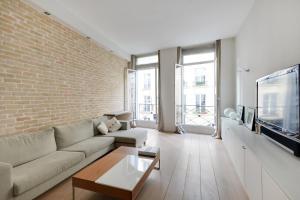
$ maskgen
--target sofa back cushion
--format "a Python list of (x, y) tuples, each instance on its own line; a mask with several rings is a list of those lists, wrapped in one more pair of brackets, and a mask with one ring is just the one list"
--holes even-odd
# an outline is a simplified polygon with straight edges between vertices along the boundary
[(97, 117), (93, 119), (94, 133), (94, 135), (98, 135), (101, 134), (97, 127), (99, 126), (101, 122), (104, 122), (106, 125), (106, 122), (110, 119), (106, 116), (99, 116), (101, 117)]
[(12, 135), (4, 136), (0, 137), (0, 162), (10, 163), (14, 167), (36, 159), (56, 151), (57, 149), (56, 143), (55, 141), (54, 132), (53, 128), (37, 133)]
[(92, 120), (88, 119), (89, 120), (83, 120), (79, 122), (67, 125), (58, 126), (54, 127), (55, 131), (55, 137), (58, 149), (61, 149), (89, 138), (94, 136), (94, 129)]

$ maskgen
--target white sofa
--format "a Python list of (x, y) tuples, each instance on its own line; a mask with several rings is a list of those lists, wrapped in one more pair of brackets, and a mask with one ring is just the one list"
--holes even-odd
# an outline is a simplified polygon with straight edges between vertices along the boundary
[(102, 120), (106, 119), (101, 117), (91, 120), (85, 120), (69, 125), (58, 126), (38, 133), (30, 134), (26, 134), (12, 135), (0, 137), (0, 200), (26, 200), (33, 199), (51, 188), (84, 167), (120, 145), (137, 146), (144, 144), (147, 138), (147, 131), (142, 129), (135, 129), (118, 131), (110, 134), (104, 137), (100, 135), (95, 127)]

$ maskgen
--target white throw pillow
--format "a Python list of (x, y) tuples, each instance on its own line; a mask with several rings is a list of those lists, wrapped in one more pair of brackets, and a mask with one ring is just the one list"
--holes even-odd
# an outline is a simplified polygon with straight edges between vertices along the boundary
[(114, 117), (113, 118), (107, 121), (106, 124), (109, 132), (113, 132), (119, 130), (122, 126), (120, 122)]
[(97, 127), (98, 130), (101, 134), (106, 135), (108, 133), (108, 129), (105, 123), (104, 122), (100, 122), (100, 123)]

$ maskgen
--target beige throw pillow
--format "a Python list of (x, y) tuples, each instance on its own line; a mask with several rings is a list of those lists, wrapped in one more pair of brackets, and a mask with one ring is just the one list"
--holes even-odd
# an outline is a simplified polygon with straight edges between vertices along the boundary
[(113, 132), (119, 130), (122, 126), (120, 122), (114, 117), (113, 118), (107, 121), (106, 124), (109, 132)]
[(97, 127), (98, 130), (101, 134), (106, 135), (108, 133), (108, 129), (105, 123), (104, 122), (100, 122), (100, 123)]

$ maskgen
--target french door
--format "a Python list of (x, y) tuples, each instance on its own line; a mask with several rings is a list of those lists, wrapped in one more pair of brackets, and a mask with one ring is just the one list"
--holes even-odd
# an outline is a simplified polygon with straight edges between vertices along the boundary
[(186, 125), (210, 127), (214, 127), (215, 123), (215, 61), (214, 52), (209, 53), (197, 53), (193, 54), (183, 55), (183, 65), (176, 65), (176, 81), (175, 85), (176, 107), (176, 120), (178, 125)]

